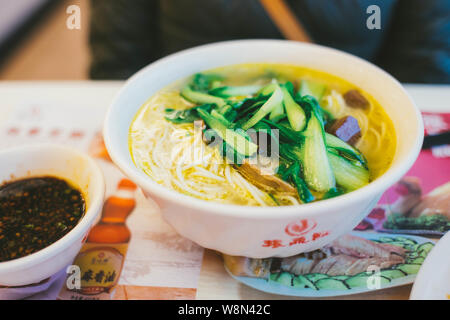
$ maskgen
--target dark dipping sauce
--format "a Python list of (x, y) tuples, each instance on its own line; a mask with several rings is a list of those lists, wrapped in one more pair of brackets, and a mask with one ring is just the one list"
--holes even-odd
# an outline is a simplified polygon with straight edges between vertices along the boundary
[(10, 182), (0, 186), (0, 262), (6, 261), (22, 257), (43, 249), (56, 241), (73, 229), (85, 212), (85, 202), (81, 193), (64, 180), (53, 177), (34, 177)]

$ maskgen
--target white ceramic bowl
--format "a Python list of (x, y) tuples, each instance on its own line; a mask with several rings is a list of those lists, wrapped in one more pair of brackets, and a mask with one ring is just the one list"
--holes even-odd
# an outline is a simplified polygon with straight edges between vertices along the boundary
[(82, 192), (86, 202), (86, 212), (77, 225), (63, 237), (49, 246), (28, 256), (0, 263), (0, 285), (7, 286), (20, 286), (39, 282), (51, 276), (73, 262), (83, 243), (91, 227), (102, 208), (105, 188), (102, 172), (94, 160), (88, 156), (74, 149), (61, 146), (42, 144), (43, 145), (23, 146), (0, 151), (0, 183), (30, 177), (51, 175), (64, 179), (76, 185)]
[[(384, 191), (402, 177), (416, 160), (423, 140), (423, 124), (419, 111), (399, 82), (379, 68), (357, 57), (332, 49), (321, 46), (281, 40), (241, 40), (211, 44), (179, 52), (157, 61), (144, 68), (128, 80), (116, 97), (109, 109), (104, 124), (104, 135), (106, 146), (112, 159), (126, 175), (140, 186), (146, 194), (159, 204), (164, 218), (182, 235), (205, 247), (229, 254), (258, 258), (274, 256), (284, 257), (319, 248), (353, 229), (375, 205)], [(145, 173), (134, 165), (129, 153), (128, 130), (135, 114), (145, 101), (159, 90), (177, 80), (201, 71), (221, 66), (252, 62), (266, 62), (292, 64), (324, 71), (348, 80), (372, 95), (383, 107), (393, 121), (397, 135), (397, 150), (392, 164), (387, 172), (367, 186), (355, 191), (332, 199), (296, 206), (274, 207), (255, 207), (219, 204), (196, 199), (165, 188), (151, 180)]]

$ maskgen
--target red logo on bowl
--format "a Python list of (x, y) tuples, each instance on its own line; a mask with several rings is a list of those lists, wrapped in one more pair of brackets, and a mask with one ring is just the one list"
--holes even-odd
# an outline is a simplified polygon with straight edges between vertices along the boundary
[(312, 230), (316, 227), (317, 223), (314, 221), (309, 221), (305, 219), (297, 221), (293, 222), (292, 222), (285, 227), (285, 233), (293, 237), (294, 237), (305, 234)]
[(285, 228), (285, 233), (291, 237), (291, 238), (287, 243), (280, 239), (263, 240), (262, 247), (275, 248), (290, 246), (307, 243), (329, 235), (328, 231), (319, 232), (315, 232), (311, 235), (307, 236), (317, 225), (316, 221), (303, 219), (289, 223)]

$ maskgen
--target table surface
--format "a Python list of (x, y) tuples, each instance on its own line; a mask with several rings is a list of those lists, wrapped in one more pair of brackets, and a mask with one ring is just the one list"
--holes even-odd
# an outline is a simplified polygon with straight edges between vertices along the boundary
[[(29, 82), (16, 81), (12, 82), (0, 82), (0, 123), (14, 107), (32, 101), (58, 103), (63, 107), (65, 102), (76, 103), (83, 105), (95, 105), (106, 110), (109, 104), (118, 90), (124, 83), (120, 81), (63, 81), (55, 82), (51, 81)], [(224, 269), (221, 257), (213, 251), (205, 250), (197, 291), (197, 299), (306, 299), (268, 294), (248, 287), (236, 281), (229, 276)], [(417, 105), (422, 111), (441, 112), (450, 112), (450, 85), (427, 85), (405, 84), (405, 87)], [(338, 297), (340, 299), (408, 299), (411, 291), (411, 285), (403, 286), (355, 295)]]

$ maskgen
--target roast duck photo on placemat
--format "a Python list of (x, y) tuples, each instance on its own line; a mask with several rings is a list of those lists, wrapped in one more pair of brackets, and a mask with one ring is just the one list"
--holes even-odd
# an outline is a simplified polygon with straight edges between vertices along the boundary
[(353, 235), (344, 235), (321, 249), (285, 258), (278, 258), (256, 259), (224, 255), (225, 266), (235, 276), (258, 278), (301, 289), (308, 288), (316, 290), (320, 289), (343, 290), (366, 286), (367, 280), (373, 273), (368, 271), (372, 266), (376, 266), (380, 271), (381, 285), (385, 285), (398, 278), (416, 274), (426, 256), (433, 246), (431, 242), (419, 244), (413, 239), (402, 237), (383, 237), (376, 240), (370, 240)]
[(391, 232), (393, 230), (432, 230), (444, 233), (450, 229), (450, 181), (437, 187), (425, 195), (423, 195), (419, 179), (415, 177), (407, 177), (403, 178), (394, 189), (400, 196), (395, 202), (391, 204), (388, 211), (390, 212), (383, 224), (383, 228)]

